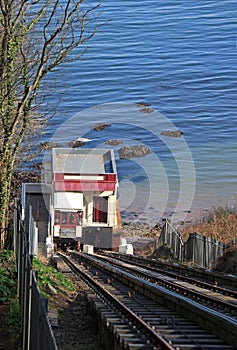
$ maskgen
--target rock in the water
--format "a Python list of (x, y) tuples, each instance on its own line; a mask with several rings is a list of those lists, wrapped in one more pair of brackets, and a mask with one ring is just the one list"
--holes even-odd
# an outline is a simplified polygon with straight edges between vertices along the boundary
[(77, 141), (72, 141), (68, 142), (68, 146), (72, 148), (76, 148), (84, 146), (84, 142), (76, 140)]
[(61, 144), (56, 143), (52, 142), (42, 142), (39, 144), (39, 148), (43, 150), (51, 150), (53, 148), (58, 148), (62, 147)]
[(101, 123), (97, 124), (97, 125), (93, 127), (93, 130), (99, 131), (103, 130), (107, 127), (109, 127), (112, 125), (110, 124), (104, 123)]
[(151, 104), (144, 102), (138, 102), (137, 105), (139, 107), (146, 107), (151, 106)]
[(163, 131), (162, 130), (161, 135), (172, 137), (181, 137), (183, 134), (183, 132), (179, 130), (165, 130), (167, 131)]
[(121, 140), (115, 139), (110, 139), (112, 140), (108, 140), (104, 141), (104, 143), (109, 145), (116, 146), (123, 143)]
[(154, 109), (147, 107), (143, 107), (145, 108), (140, 109), (140, 112), (145, 113), (150, 113), (154, 112)]
[(119, 149), (118, 152), (120, 159), (127, 159), (137, 157), (141, 157), (146, 155), (147, 154), (151, 153), (151, 150), (145, 146), (143, 145), (138, 145), (134, 146), (125, 146)]

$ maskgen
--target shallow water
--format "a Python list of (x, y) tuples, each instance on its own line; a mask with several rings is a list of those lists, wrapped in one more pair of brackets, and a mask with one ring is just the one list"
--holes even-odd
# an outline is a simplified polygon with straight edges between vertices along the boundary
[[(232, 203), (237, 199), (237, 131), (236, 112), (237, 108), (236, 87), (237, 74), (236, 67), (237, 56), (236, 43), (236, 1), (209, 1), (199, 0), (198, 4), (185, 1), (126, 1), (104, 0), (102, 6), (101, 22), (109, 20), (89, 43), (88, 51), (79, 62), (64, 66), (63, 70), (58, 74), (59, 88), (49, 95), (51, 100), (57, 100), (60, 96), (60, 105), (45, 134), (45, 140), (58, 139), (66, 143), (79, 137), (85, 136), (94, 140), (85, 147), (109, 147), (103, 144), (106, 139), (119, 138), (124, 144), (114, 148), (117, 161), (117, 166), (120, 183), (120, 199), (124, 220), (143, 220), (154, 224), (163, 216), (171, 216), (174, 221), (187, 220), (213, 205)], [(134, 159), (127, 161), (118, 159), (117, 149), (126, 144), (133, 145), (143, 143), (152, 150), (152, 154), (140, 159)], [(179, 138), (163, 137), (160, 132), (170, 129), (180, 129), (184, 134)], [(99, 122), (105, 122), (113, 124), (101, 132), (96, 132), (91, 128)], [(145, 111), (136, 102), (146, 102), (154, 112)], [(59, 127), (64, 131), (60, 134), (55, 133)]]

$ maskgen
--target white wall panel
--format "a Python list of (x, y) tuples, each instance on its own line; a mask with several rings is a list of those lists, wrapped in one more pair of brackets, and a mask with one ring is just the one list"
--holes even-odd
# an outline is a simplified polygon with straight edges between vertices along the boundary
[(57, 192), (56, 194), (55, 192), (54, 204), (54, 208), (57, 209), (83, 209), (83, 195), (82, 193), (66, 192)]

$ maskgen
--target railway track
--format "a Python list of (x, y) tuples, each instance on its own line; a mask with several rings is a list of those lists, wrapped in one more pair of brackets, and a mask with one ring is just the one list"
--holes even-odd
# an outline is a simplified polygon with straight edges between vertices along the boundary
[(168, 276), (172, 278), (177, 279), (193, 284), (202, 288), (205, 288), (221, 294), (236, 298), (237, 298), (237, 277), (219, 273), (214, 272), (209, 270), (194, 268), (187, 267), (183, 265), (175, 264), (166, 264), (162, 262), (154, 261), (150, 259), (129, 255), (120, 255), (122, 254), (104, 252), (104, 254), (120, 261), (129, 262), (133, 265), (141, 267), (146, 268), (151, 271), (159, 273), (164, 273)]
[(207, 283), (213, 286), (213, 289), (218, 286), (226, 287), (235, 291), (236, 293), (237, 287), (237, 276), (221, 273), (206, 269), (192, 266), (186, 266), (182, 264), (174, 263), (169, 263), (158, 260), (140, 256), (133, 255), (129, 255), (118, 253), (112, 253), (107, 251), (103, 251), (102, 254), (108, 256), (121, 260), (148, 267), (155, 268), (157, 272), (159, 271), (166, 272), (166, 274), (172, 277), (177, 276), (180, 278), (182, 277), (187, 280), (190, 278), (195, 278), (196, 283), (203, 282), (203, 284)]
[(234, 290), (225, 288), (192, 278), (165, 271), (165, 270), (155, 268), (131, 261), (127, 262), (124, 258), (115, 259), (111, 257), (98, 256), (98, 258), (107, 261), (115, 266), (120, 266), (136, 275), (148, 280), (153, 283), (163, 286), (168, 289), (190, 298), (196, 301), (201, 302), (209, 307), (211, 307), (216, 310), (236, 318), (237, 320), (237, 292)]
[(171, 349), (175, 350), (200, 349), (230, 350), (236, 348), (237, 340), (237, 322), (232, 316), (224, 314), (178, 293), (158, 285), (151, 281), (151, 277), (143, 271), (144, 277), (136, 275), (125, 266), (119, 266), (109, 261), (101, 260), (101, 257), (74, 252), (70, 252), (71, 257), (61, 254), (61, 256), (74, 272), (80, 275), (90, 288), (89, 297), (93, 300), (96, 310), (103, 322), (105, 331), (105, 349)]

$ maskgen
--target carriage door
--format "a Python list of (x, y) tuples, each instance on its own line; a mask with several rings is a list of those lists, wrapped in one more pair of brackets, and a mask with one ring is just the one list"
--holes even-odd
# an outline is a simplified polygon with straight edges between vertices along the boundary
[(108, 197), (93, 197), (93, 222), (107, 223), (108, 209)]

